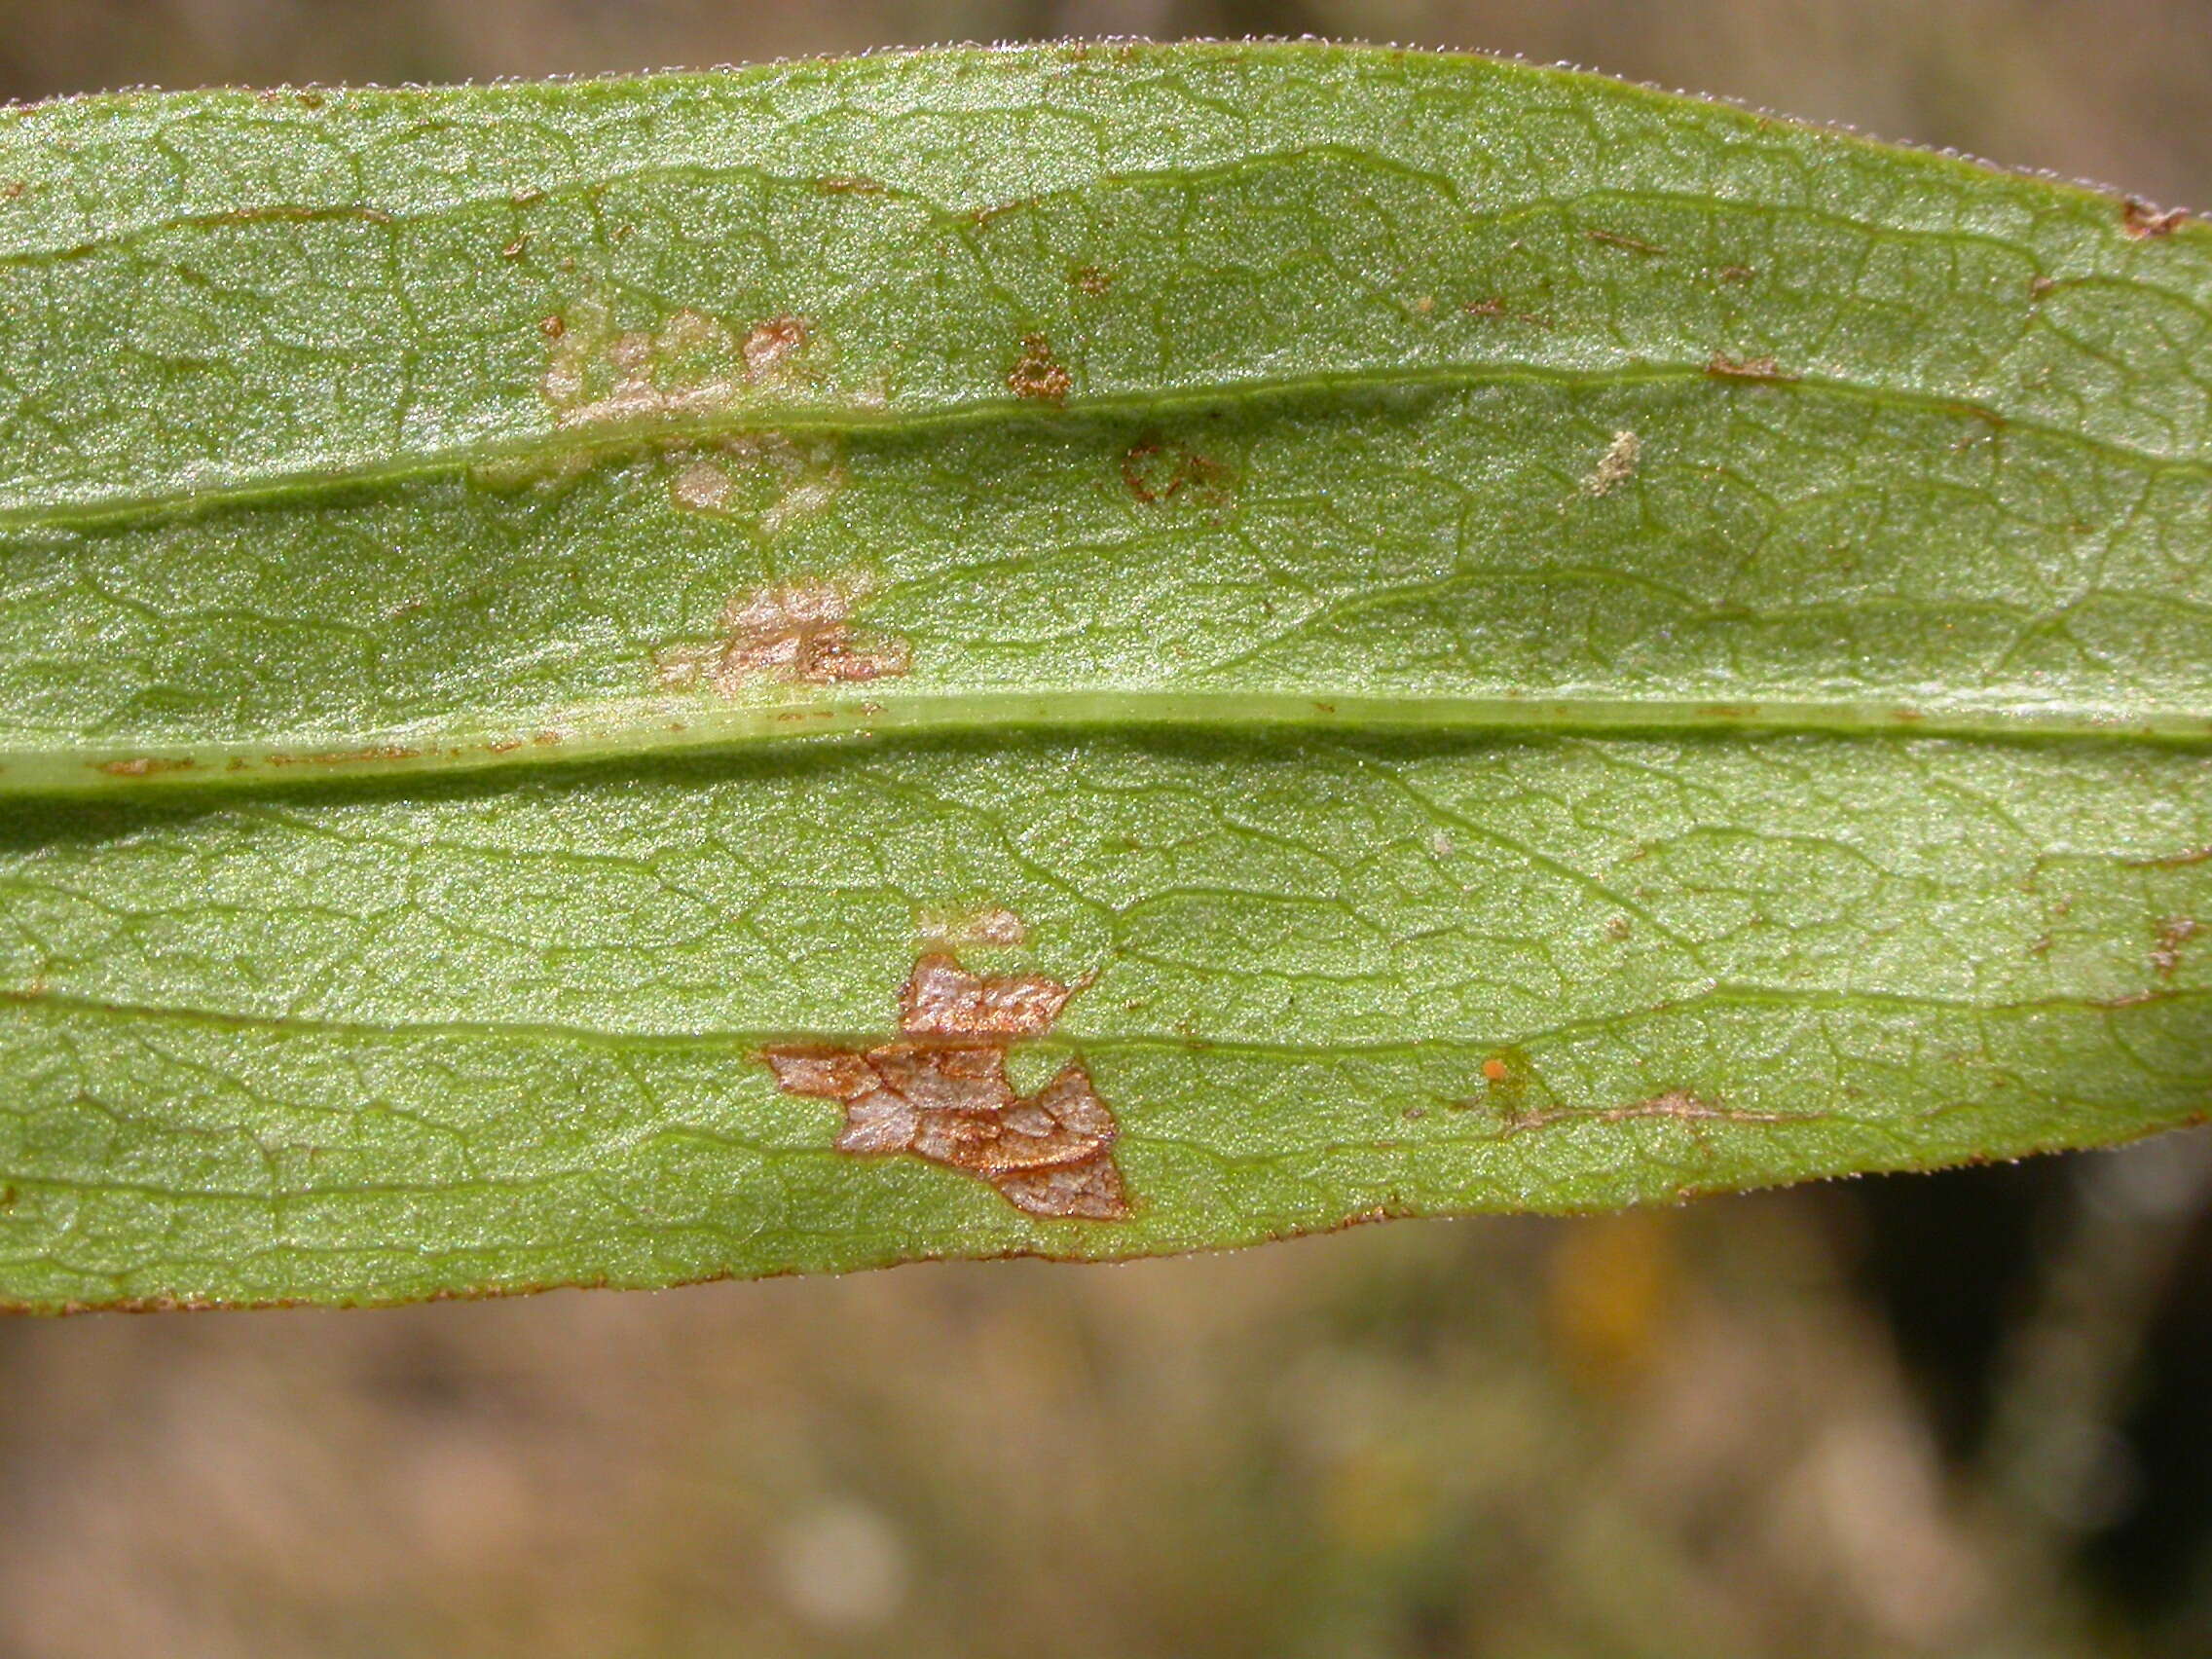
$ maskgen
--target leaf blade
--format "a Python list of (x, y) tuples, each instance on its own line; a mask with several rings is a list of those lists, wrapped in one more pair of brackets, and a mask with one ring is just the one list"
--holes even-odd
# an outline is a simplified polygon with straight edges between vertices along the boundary
[[(2206, 375), (2212, 240), (2188, 225), (2152, 238), (2120, 202), (1597, 81), (1467, 60), (1311, 47), (942, 55), (566, 88), (105, 100), (19, 113), (0, 137), (1, 171), (47, 172), (0, 216), (0, 315), (23, 316), (0, 480), (0, 1296), (21, 1306), (391, 1300), (597, 1281), (640, 1284), (1014, 1249), (1086, 1258), (1244, 1241), (1388, 1213), (1574, 1207), (2120, 1139), (2201, 1117), (2212, 1044), (2194, 933), (2212, 880)], [(1073, 990), (1061, 1024), (1013, 1051), (1012, 1100), (1076, 1063), (1113, 1115), (1127, 1221), (1027, 1215), (965, 1167), (834, 1151), (836, 1105), (780, 1089), (761, 1051), (805, 1042), (857, 1057), (902, 1044), (899, 986), (943, 949)], [(93, 222), (71, 222), (70, 167), (123, 178)]]

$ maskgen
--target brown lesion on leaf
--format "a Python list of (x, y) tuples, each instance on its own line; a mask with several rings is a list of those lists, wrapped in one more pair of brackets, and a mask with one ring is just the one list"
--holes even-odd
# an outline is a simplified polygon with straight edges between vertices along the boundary
[(755, 324), (745, 336), (741, 349), (747, 374), (755, 380), (765, 378), (779, 371), (807, 348), (811, 339), (811, 329), (804, 319), (792, 314), (781, 314)]
[(1640, 239), (1602, 229), (1592, 229), (1585, 232), (1587, 239), (1594, 242), (1652, 258), (1667, 257), (1668, 249)]
[(1607, 449), (1583, 486), (1588, 494), (1599, 497), (1607, 495), (1636, 476), (1641, 456), (1641, 444), (1639, 434), (1632, 430), (1623, 429), (1614, 433)]
[(1087, 264), (1072, 268), (1069, 280), (1082, 293), (1090, 297), (1100, 297), (1110, 291), (1115, 280), (1114, 274), (1095, 265)]
[(731, 698), (761, 682), (818, 685), (868, 681), (906, 674), (910, 666), (910, 648), (898, 637), (855, 627), (851, 615), (866, 592), (864, 584), (804, 579), (773, 584), (731, 598), (720, 616), (720, 639), (705, 646), (682, 646), (663, 653), (656, 661), (662, 684), (682, 689), (702, 684)]
[(106, 775), (121, 778), (140, 778), (193, 768), (197, 763), (193, 757), (150, 756), (136, 756), (90, 763), (94, 769)]
[(2126, 867), (2163, 869), (2186, 867), (2212, 861), (2212, 845), (2205, 845), (2171, 854), (2123, 861)]
[(901, 1028), (908, 1034), (952, 1038), (1042, 1036), (1052, 1027), (1074, 991), (1070, 987), (1038, 974), (983, 978), (970, 974), (950, 955), (933, 952), (920, 958), (899, 995)]
[(827, 510), (846, 481), (838, 439), (831, 435), (793, 437), (777, 431), (738, 433), (698, 443), (663, 445), (671, 504), (682, 512), (750, 519), (762, 535), (772, 537)]
[(540, 329), (550, 345), (540, 391), (563, 428), (660, 419), (730, 409), (751, 393), (791, 381), (816, 341), (811, 324), (796, 314), (778, 313), (738, 330), (719, 318), (689, 307), (676, 311), (652, 328), (618, 328), (607, 301), (588, 296), (564, 313), (541, 320)]
[(1033, 195), (993, 203), (977, 205), (966, 210), (965, 216), (970, 223), (979, 228), (987, 228), (1001, 218), (1037, 207), (1044, 199)]
[(719, 513), (727, 508), (736, 491), (736, 483), (727, 470), (710, 460), (693, 460), (680, 466), (670, 477), (670, 499), (680, 509), (697, 512)]
[(348, 751), (328, 751), (302, 755), (296, 754), (272, 753), (265, 757), (267, 764), (274, 767), (297, 765), (337, 766), (403, 762), (422, 758), (424, 753), (421, 749), (392, 745), (375, 745)]
[(1493, 297), (1463, 304), (1460, 309), (1466, 314), (1471, 316), (1510, 320), (1548, 330), (1554, 326), (1551, 321), (1537, 314), (1512, 310), (1501, 297)]
[(1007, 1068), (1011, 1044), (1049, 1032), (1075, 990), (1041, 974), (988, 977), (971, 975), (948, 953), (921, 955), (898, 997), (902, 1038), (865, 1051), (816, 1044), (778, 1045), (761, 1053), (785, 1092), (837, 1101), (846, 1113), (835, 1148), (857, 1156), (905, 1153), (976, 1175), (1025, 1213), (1051, 1218), (1124, 1220), (1132, 1213), (1112, 1152), (1119, 1128), (1082, 1063), (1072, 1059), (1039, 1091), (1017, 1096)]
[(2148, 240), (2168, 237), (2191, 216), (2187, 209), (2178, 208), (2162, 210), (2141, 199), (2130, 196), (2123, 200), (2121, 207), (2121, 221), (2123, 233), (2133, 240)]
[(1228, 466), (1187, 447), (1155, 435), (1142, 438), (1124, 453), (1121, 466), (1122, 480), (1130, 497), (1141, 504), (1155, 505), (1184, 497), (1203, 505), (1219, 505), (1233, 494), (1235, 480)]
[(1072, 388), (1072, 377), (1054, 355), (1049, 339), (1041, 334), (1029, 334), (1023, 338), (1021, 354), (1008, 373), (1005, 383), (1016, 397), (1056, 406), (1062, 405)]
[(2200, 931), (2200, 925), (2194, 917), (2176, 916), (2164, 920), (2149, 958), (2155, 973), (2161, 978), (2171, 978), (2180, 968), (2182, 948)]
[(1799, 379), (1798, 375), (1784, 370), (1774, 356), (1739, 358), (1716, 352), (1706, 365), (1706, 372), (1711, 378), (1774, 384), (1793, 382)]
[(1569, 1107), (1511, 1111), (1505, 1115), (1501, 1138), (1565, 1123), (1590, 1123), (1611, 1124), (1633, 1122), (1659, 1121), (1688, 1125), (1694, 1134), (1713, 1123), (1739, 1125), (1772, 1125), (1801, 1121), (1789, 1115), (1737, 1109), (1684, 1089), (1673, 1089), (1645, 1099), (1593, 1112)]

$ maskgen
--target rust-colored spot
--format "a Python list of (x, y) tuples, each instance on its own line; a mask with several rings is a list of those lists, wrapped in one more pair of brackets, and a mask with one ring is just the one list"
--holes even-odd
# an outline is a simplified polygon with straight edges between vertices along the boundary
[(2041, 300), (2059, 286), (2057, 279), (2046, 276), (2039, 275), (2029, 281), (2029, 293), (2032, 300)]
[(1738, 359), (1717, 353), (1708, 363), (1706, 371), (1712, 378), (1741, 380), (1767, 383), (1786, 383), (1800, 378), (1782, 369), (1777, 359), (1770, 356)]
[(364, 747), (356, 750), (337, 752), (321, 752), (306, 755), (272, 754), (267, 758), (267, 764), (277, 766), (296, 764), (327, 765), (332, 766), (343, 765), (397, 762), (421, 758), (423, 752), (418, 749), (387, 745)]
[(1636, 477), (1641, 452), (1641, 439), (1635, 431), (1623, 429), (1614, 433), (1609, 445), (1585, 484), (1586, 491), (1593, 496), (1604, 496)]
[(1085, 265), (1074, 268), (1070, 274), (1070, 279), (1080, 292), (1092, 297), (1102, 296), (1111, 289), (1114, 279), (1113, 275), (1094, 265)]
[(1485, 300), (1463, 304), (1460, 309), (1464, 313), (1474, 316), (1512, 320), (1545, 329), (1551, 329), (1554, 324), (1539, 315), (1511, 310), (1502, 298), (1493, 297)]
[(192, 757), (169, 757), (140, 756), (93, 763), (95, 769), (107, 775), (122, 778), (141, 778), (157, 774), (189, 769), (196, 765)]
[(2132, 196), (2123, 200), (2121, 216), (2123, 232), (2132, 239), (2145, 240), (2170, 236), (2190, 215), (2188, 210), (2180, 208), (2161, 210), (2151, 203)]
[(988, 227), (1001, 217), (1037, 206), (1042, 198), (1031, 196), (991, 204), (973, 207), (967, 211), (967, 218), (977, 227)]
[(720, 618), (722, 640), (708, 647), (683, 647), (663, 654), (658, 663), (663, 683), (679, 686), (704, 683), (728, 697), (762, 680), (813, 684), (866, 681), (906, 673), (910, 654), (903, 640), (855, 629), (850, 616), (863, 591), (852, 585), (806, 580), (771, 585), (730, 600)]
[(1482, 1073), (1486, 1081), (1494, 1084), (1505, 1083), (1511, 1076), (1511, 1068), (1505, 1059), (1493, 1055), (1484, 1060), (1481, 1067)]
[(742, 349), (747, 371), (756, 377), (762, 376), (779, 367), (806, 347), (810, 338), (809, 326), (802, 318), (789, 314), (781, 314), (756, 324), (747, 332)]
[(1150, 505), (1172, 499), (1187, 491), (1216, 504), (1229, 494), (1233, 480), (1228, 468), (1194, 450), (1154, 437), (1141, 440), (1124, 453), (1121, 469), (1124, 486), (1135, 500)]
[(761, 1056), (786, 1093), (838, 1101), (846, 1112), (836, 1149), (855, 1155), (909, 1154), (981, 1178), (1017, 1208), (1039, 1217), (1124, 1220), (1131, 1213), (1111, 1150), (1119, 1129), (1080, 1061), (1070, 1061), (1037, 1093), (1017, 1097), (1007, 1069), (1011, 1042), (1048, 1031), (1074, 991), (1043, 976), (981, 977), (968, 974), (949, 954), (922, 955), (899, 997), (903, 1038), (863, 1051), (825, 1045), (781, 1045), (764, 1050)]
[(2199, 930), (2199, 923), (2192, 917), (2171, 917), (2164, 922), (2150, 956), (2154, 970), (2162, 978), (2171, 978), (2180, 966), (2182, 948)]
[(1265, 1235), (1267, 1240), (1278, 1242), (1298, 1237), (1338, 1234), (1358, 1227), (1398, 1220), (1416, 1219), (1422, 1214), (1420, 1207), (1393, 1195), (1386, 1201), (1353, 1212), (1335, 1222), (1312, 1228), (1293, 1227), (1271, 1231)]
[(1585, 232), (1587, 240), (1601, 244), (1618, 248), (1647, 257), (1664, 257), (1668, 254), (1665, 248), (1645, 240), (1609, 231), (1593, 229)]
[(1755, 278), (1756, 273), (1753, 268), (1738, 265), (1729, 265), (1721, 268), (1716, 275), (1723, 283), (1739, 283), (1751, 281)]
[(1053, 356), (1049, 340), (1040, 333), (1024, 336), (1022, 354), (1007, 375), (1007, 386), (1017, 397), (1058, 405), (1063, 404), (1072, 387), (1072, 380), (1067, 370)]
[(20, 180), (10, 180), (0, 185), (0, 199), (13, 201), (21, 198), (28, 189), (27, 182)]

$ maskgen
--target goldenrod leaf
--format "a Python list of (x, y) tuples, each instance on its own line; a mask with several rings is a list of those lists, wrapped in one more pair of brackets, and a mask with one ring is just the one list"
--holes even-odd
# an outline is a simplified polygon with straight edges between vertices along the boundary
[(15, 110), (0, 125), (0, 1293), (20, 1307), (378, 1301), (1026, 1251), (1088, 1258), (1247, 1241), (1379, 1215), (1588, 1206), (2111, 1141), (2198, 1119), (2212, 1103), (2212, 974), (2195, 935), (2212, 900), (2212, 236), (2143, 204), (1587, 77), (1467, 58), (1303, 45), (974, 50), (622, 81), (417, 92), (131, 94)]

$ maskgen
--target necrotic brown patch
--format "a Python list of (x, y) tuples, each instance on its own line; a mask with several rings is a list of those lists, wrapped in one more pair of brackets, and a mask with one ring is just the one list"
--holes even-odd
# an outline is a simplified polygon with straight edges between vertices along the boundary
[(541, 391), (561, 427), (663, 420), (687, 414), (722, 412), (752, 393), (774, 388), (793, 375), (814, 339), (804, 318), (783, 313), (754, 324), (741, 335), (720, 319), (688, 308), (673, 312), (654, 329), (619, 329), (606, 301), (586, 296), (564, 314), (543, 319), (539, 326), (550, 344)]
[(1049, 1031), (1074, 991), (1041, 975), (984, 977), (968, 974), (950, 955), (922, 955), (898, 998), (903, 1038), (863, 1051), (823, 1045), (782, 1045), (761, 1054), (786, 1093), (838, 1101), (846, 1111), (837, 1150), (858, 1155), (908, 1154), (978, 1176), (1023, 1212), (1048, 1217), (1121, 1221), (1131, 1213), (1111, 1150), (1119, 1128), (1082, 1063), (1072, 1060), (1033, 1095), (1016, 1096), (1007, 1069), (1011, 1041)]
[(910, 655), (903, 640), (855, 628), (850, 618), (860, 593), (853, 586), (813, 580), (770, 585), (731, 599), (720, 617), (721, 641), (713, 646), (677, 648), (658, 659), (662, 682), (679, 687), (703, 683), (728, 697), (763, 681), (814, 685), (866, 681), (907, 673)]
[(1608, 448), (1585, 485), (1587, 493), (1598, 496), (1606, 495), (1636, 477), (1641, 452), (1641, 438), (1632, 429), (1615, 432)]
[(2126, 235), (2138, 240), (2170, 236), (2189, 216), (2186, 209), (2159, 209), (2140, 199), (2129, 197), (2122, 202), (2122, 228)]
[(1121, 467), (1123, 483), (1134, 501), (1153, 506), (1188, 495), (1197, 503), (1210, 506), (1222, 504), (1231, 496), (1235, 481), (1228, 468), (1204, 455), (1155, 436), (1144, 438), (1124, 453)]
[(1711, 378), (1725, 380), (1742, 380), (1773, 384), (1790, 382), (1800, 378), (1783, 369), (1776, 358), (1769, 356), (1738, 358), (1716, 353), (1708, 363), (1706, 371)]
[(1058, 405), (1063, 403), (1072, 388), (1072, 379), (1066, 368), (1057, 361), (1048, 339), (1044, 335), (1033, 334), (1024, 337), (1022, 354), (1006, 377), (1009, 387), (1017, 397)]
[(729, 473), (712, 461), (700, 460), (689, 462), (677, 471), (670, 480), (670, 491), (673, 503), (685, 510), (700, 512), (720, 512), (727, 506), (735, 487)]

